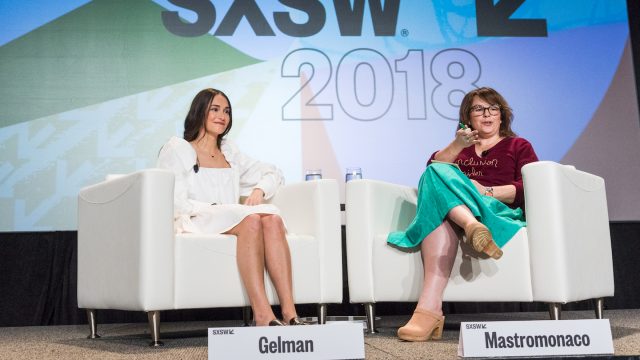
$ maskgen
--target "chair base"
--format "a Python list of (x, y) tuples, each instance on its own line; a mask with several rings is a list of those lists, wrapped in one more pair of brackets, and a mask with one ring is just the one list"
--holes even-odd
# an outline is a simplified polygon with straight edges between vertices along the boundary
[(322, 325), (325, 324), (326, 324), (327, 314), (327, 304), (318, 304), (318, 324)]
[(149, 346), (156, 347), (162, 346), (165, 344), (159, 340), (160, 336), (160, 311), (150, 311), (147, 312), (149, 323), (150, 328), (150, 332), (152, 340), (149, 344)]
[[(561, 320), (561, 303), (549, 303), (549, 312), (551, 320)], [(604, 305), (604, 298), (596, 298), (592, 300), (594, 300), (595, 310), (595, 315), (596, 319), (603, 319)]]
[(604, 299), (602, 298), (596, 298), (595, 300), (594, 298), (595, 306), (595, 315), (597, 319), (603, 319), (604, 305)]
[(561, 304), (559, 303), (550, 303), (548, 304), (550, 319), (553, 320), (561, 320)]
[(88, 321), (90, 328), (90, 333), (87, 337), (87, 339), (96, 339), (101, 337), (97, 334), (97, 330), (96, 313), (94, 309), (86, 309)]
[(365, 303), (364, 306), (365, 306), (365, 310), (367, 327), (367, 331), (369, 334), (373, 334), (378, 333), (378, 332), (375, 325), (375, 303)]

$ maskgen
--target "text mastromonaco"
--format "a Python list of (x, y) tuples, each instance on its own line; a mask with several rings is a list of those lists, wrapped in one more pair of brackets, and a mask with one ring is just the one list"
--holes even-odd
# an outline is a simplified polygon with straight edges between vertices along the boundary
[(519, 335), (516, 333), (510, 336), (498, 336), (495, 330), (493, 333), (485, 332), (485, 348), (532, 348), (555, 347), (574, 347), (589, 346), (591, 341), (588, 335), (584, 334), (567, 334), (545, 335)]

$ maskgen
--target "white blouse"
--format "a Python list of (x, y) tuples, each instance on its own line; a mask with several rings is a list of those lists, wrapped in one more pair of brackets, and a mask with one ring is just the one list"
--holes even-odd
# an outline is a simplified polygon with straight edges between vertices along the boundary
[(240, 196), (248, 196), (255, 187), (263, 190), (266, 199), (271, 198), (284, 183), (283, 174), (275, 166), (257, 161), (240, 152), (234, 144), (224, 138), (221, 143), (221, 150), (231, 168), (211, 168), (199, 167), (197, 174), (195, 168), (197, 157), (195, 150), (186, 140), (173, 136), (161, 149), (157, 163), (158, 167), (170, 170), (175, 174), (174, 209), (175, 229), (177, 233), (185, 232), (196, 233), (223, 233), (234, 227), (248, 215), (254, 213), (280, 214), (275, 205), (265, 204), (254, 206), (239, 205)]

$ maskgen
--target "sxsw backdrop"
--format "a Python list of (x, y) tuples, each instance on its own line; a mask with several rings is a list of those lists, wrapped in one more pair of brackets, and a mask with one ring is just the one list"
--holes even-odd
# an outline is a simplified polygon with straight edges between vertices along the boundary
[(193, 96), (202, 88), (213, 87), (226, 91), (232, 103), (235, 121), (229, 136), (249, 155), (281, 167), (288, 182), (302, 181), (305, 169), (320, 168), (325, 178), (344, 179), (345, 167), (361, 166), (364, 177), (415, 186), (430, 154), (452, 140), (458, 116), (458, 106), (464, 93), (478, 86), (493, 86), (505, 96), (515, 113), (514, 130), (531, 141), (541, 159), (561, 162), (602, 176), (606, 180), (611, 220), (640, 220), (640, 195), (636, 182), (640, 177), (640, 130), (625, 0), (450, 0), (416, 1), (400, 0), (268, 1), (246, 0), (96, 0), (18, 1), (0, 0), (0, 225), (0, 231), (75, 230), (77, 193), (81, 187), (101, 181), (108, 173), (126, 173), (154, 166), (159, 149), (170, 136), (182, 134), (183, 120)]

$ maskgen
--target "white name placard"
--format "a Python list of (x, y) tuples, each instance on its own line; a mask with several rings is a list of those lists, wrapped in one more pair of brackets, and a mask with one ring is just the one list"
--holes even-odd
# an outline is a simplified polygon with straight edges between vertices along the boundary
[(334, 323), (323, 325), (291, 326), (252, 327), (208, 328), (208, 359), (364, 359), (364, 340), (362, 324), (358, 323)]
[(613, 354), (614, 351), (609, 319), (596, 320), (565, 320), (555, 321), (551, 320), (533, 321), (470, 322), (461, 323), (458, 351), (458, 355), (462, 357), (506, 357), (531, 356)]

